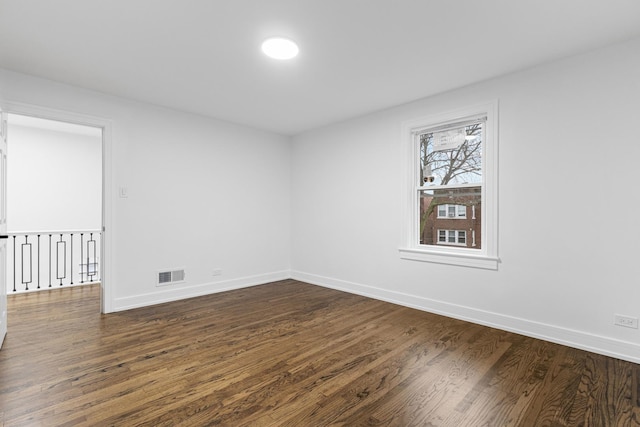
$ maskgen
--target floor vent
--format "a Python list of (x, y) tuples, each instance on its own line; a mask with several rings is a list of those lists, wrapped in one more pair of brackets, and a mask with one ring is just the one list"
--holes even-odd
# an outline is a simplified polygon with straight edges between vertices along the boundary
[(161, 286), (173, 284), (183, 282), (185, 281), (185, 269), (177, 269), (179, 270), (162, 271), (158, 272), (157, 281), (157, 286)]

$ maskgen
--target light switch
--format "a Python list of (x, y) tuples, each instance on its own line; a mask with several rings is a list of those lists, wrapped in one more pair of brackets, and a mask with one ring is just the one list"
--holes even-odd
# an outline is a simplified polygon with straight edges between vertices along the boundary
[(127, 187), (119, 187), (119, 197), (122, 198), (128, 198), (128, 191)]

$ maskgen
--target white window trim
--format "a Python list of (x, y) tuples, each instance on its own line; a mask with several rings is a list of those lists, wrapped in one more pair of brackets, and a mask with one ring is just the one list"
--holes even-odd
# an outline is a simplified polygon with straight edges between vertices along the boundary
[[(485, 269), (497, 270), (500, 261), (498, 254), (498, 100), (445, 113), (424, 117), (404, 122), (402, 126), (403, 160), (405, 180), (402, 193), (403, 205), (403, 214), (402, 241), (399, 252), (402, 259), (437, 263)], [(415, 137), (421, 131), (485, 114), (487, 116), (483, 146), (483, 173), (481, 215), (483, 222), (481, 233), (482, 239), (482, 249), (441, 246), (419, 245), (417, 181), (419, 160)]]

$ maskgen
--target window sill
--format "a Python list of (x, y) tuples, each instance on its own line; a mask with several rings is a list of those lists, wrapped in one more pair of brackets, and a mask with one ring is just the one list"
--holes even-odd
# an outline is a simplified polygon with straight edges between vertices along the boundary
[(436, 251), (408, 248), (400, 248), (399, 251), (401, 259), (460, 266), (475, 268), (494, 270), (498, 270), (499, 258), (495, 257), (474, 255), (474, 254), (459, 253)]

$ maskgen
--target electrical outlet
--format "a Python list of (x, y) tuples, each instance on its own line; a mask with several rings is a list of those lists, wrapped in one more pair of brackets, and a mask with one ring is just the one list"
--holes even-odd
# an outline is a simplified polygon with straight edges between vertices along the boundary
[(222, 269), (217, 269), (213, 270), (213, 276), (218, 276), (222, 275)]
[(614, 315), (614, 324), (618, 326), (628, 327), (629, 328), (638, 329), (638, 318), (636, 317), (626, 316), (618, 314)]

